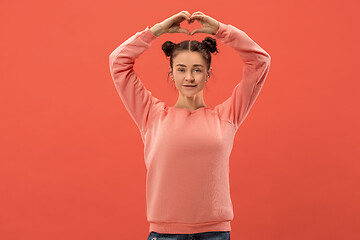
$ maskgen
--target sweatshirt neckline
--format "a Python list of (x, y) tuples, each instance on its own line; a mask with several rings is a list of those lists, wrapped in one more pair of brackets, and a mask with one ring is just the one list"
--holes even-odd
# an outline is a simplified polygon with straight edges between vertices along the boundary
[(168, 107), (168, 108), (175, 111), (181, 111), (190, 113), (194, 113), (204, 110), (210, 109), (210, 107), (201, 107), (192, 111), (188, 110), (190, 109), (184, 108), (177, 108), (173, 106), (172, 106)]

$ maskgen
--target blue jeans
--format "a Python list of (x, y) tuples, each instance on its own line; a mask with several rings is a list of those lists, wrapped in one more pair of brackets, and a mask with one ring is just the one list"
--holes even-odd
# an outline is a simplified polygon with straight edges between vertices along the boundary
[(205, 232), (189, 234), (177, 234), (159, 233), (152, 231), (149, 235), (147, 239), (148, 240), (230, 240), (230, 231), (217, 231)]

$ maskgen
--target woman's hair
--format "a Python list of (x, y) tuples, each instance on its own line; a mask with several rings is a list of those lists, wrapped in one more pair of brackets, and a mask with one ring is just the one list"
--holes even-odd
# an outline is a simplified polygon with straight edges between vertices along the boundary
[[(206, 37), (202, 42), (200, 42), (196, 40), (186, 40), (176, 44), (170, 41), (167, 41), (162, 44), (162, 49), (167, 57), (170, 57), (170, 62), (171, 70), (173, 67), (173, 58), (177, 56), (178, 53), (182, 51), (186, 51), (199, 52), (203, 57), (206, 63), (207, 70), (211, 69), (210, 68), (211, 62), (211, 53), (213, 53), (217, 54), (218, 52), (216, 39), (210, 37)], [(168, 76), (170, 73), (169, 71)]]

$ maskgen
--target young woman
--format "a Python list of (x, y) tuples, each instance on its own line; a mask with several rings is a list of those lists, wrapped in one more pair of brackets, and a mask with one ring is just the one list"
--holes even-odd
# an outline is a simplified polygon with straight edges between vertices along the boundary
[[(145, 165), (147, 169), (146, 184), (147, 219), (150, 224), (148, 240), (176, 239), (221, 240), (230, 240), (231, 222), (234, 216), (229, 184), (229, 160), (235, 134), (254, 103), (264, 83), (270, 67), (270, 56), (243, 31), (231, 25), (220, 22), (198, 11), (192, 14), (182, 11), (153, 26), (148, 25), (143, 31), (138, 32), (124, 42), (111, 53), (109, 58), (111, 75), (120, 98), (140, 131), (144, 146)], [(190, 35), (197, 33), (207, 33), (233, 48), (240, 56), (244, 63), (242, 79), (235, 87), (230, 97), (213, 108), (206, 106), (203, 96), (203, 89), (212, 73), (211, 60), (211, 53), (218, 53), (216, 39), (208, 36), (202, 41), (184, 41), (177, 44), (167, 41), (161, 46), (165, 54), (170, 57), (169, 74), (174, 82), (179, 94), (177, 102), (174, 106), (169, 106), (152, 95), (151, 91), (147, 90), (133, 68), (136, 59), (151, 46), (151, 42), (163, 33), (184, 33)], [(191, 33), (186, 29), (180, 28), (180, 23), (185, 20), (190, 24), (197, 20), (203, 26)], [(240, 80), (240, 75), (234, 77)], [(222, 80), (226, 85), (226, 78)]]

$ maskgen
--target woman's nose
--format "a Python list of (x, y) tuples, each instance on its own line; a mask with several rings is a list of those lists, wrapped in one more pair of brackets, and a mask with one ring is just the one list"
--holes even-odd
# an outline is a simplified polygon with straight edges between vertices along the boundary
[(186, 75), (186, 79), (189, 80), (193, 80), (194, 78), (191, 72), (188, 72)]

